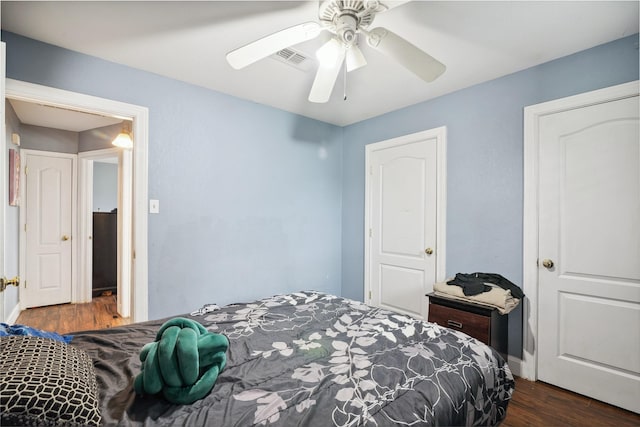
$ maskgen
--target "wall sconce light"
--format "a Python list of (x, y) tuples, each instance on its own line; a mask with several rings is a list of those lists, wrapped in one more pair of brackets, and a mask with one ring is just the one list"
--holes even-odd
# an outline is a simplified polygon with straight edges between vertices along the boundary
[(128, 129), (128, 121), (123, 121), (123, 127), (121, 131), (117, 136), (112, 142), (114, 146), (126, 149), (133, 149), (133, 142), (130, 133)]

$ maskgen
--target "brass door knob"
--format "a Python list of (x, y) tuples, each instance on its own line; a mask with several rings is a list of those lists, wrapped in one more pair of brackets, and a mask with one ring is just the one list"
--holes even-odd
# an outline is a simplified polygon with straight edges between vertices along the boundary
[(7, 279), (4, 277), (0, 276), (0, 292), (4, 291), (8, 286), (14, 286), (18, 287), (20, 282), (20, 278), (17, 276), (12, 279)]
[(554, 263), (552, 260), (548, 259), (544, 259), (542, 262), (543, 267), (549, 269), (553, 268), (554, 264)]
[(62, 241), (66, 241), (69, 240), (69, 236), (65, 235), (62, 236)]
[(432, 248), (427, 248), (426, 247), (425, 252), (428, 255), (432, 255), (434, 251), (433, 250)]

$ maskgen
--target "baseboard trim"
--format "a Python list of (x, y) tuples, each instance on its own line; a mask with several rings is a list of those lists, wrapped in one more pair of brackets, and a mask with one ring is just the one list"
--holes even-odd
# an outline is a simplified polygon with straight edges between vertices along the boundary
[(7, 318), (6, 321), (7, 324), (14, 324), (19, 316), (20, 312), (20, 308), (19, 304), (16, 304), (11, 312)]
[(508, 355), (508, 359), (507, 362), (512, 373), (515, 376), (521, 377), (522, 369), (522, 363), (523, 363), (522, 359), (518, 358), (514, 356)]

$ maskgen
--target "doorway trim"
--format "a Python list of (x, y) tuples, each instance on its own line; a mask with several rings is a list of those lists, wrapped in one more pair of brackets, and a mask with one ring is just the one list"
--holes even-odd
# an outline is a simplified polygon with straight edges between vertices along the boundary
[(520, 371), (520, 377), (533, 381), (537, 380), (538, 306), (538, 254), (539, 216), (538, 207), (539, 175), (539, 124), (542, 117), (547, 115), (626, 98), (637, 95), (640, 89), (640, 81), (631, 82), (529, 106), (524, 108), (524, 180), (523, 227), (523, 290), (527, 297), (524, 301), (523, 310), (523, 358)]
[[(0, 125), (0, 198), (1, 201), (0, 206), (0, 277), (6, 274), (5, 268), (6, 222), (6, 217), (8, 194), (8, 182), (6, 181), (8, 174), (8, 156), (6, 142), (5, 113), (5, 67), (6, 47), (5, 42), (0, 41), (0, 96), (2, 100), (2, 104), (0, 107), (0, 115), (2, 118)], [(0, 292), (0, 322), (5, 322), (5, 292)]]
[(428, 139), (436, 138), (436, 177), (437, 181), (436, 188), (436, 248), (437, 252), (436, 265), (436, 281), (445, 281), (446, 269), (446, 205), (447, 201), (446, 184), (446, 139), (446, 126), (435, 128), (374, 143), (365, 146), (365, 209), (364, 234), (365, 240), (363, 301), (369, 304), (372, 286), (370, 270), (371, 264), (370, 230), (372, 226), (371, 198), (370, 194), (371, 188), (371, 161), (373, 151), (403, 145)]
[(87, 302), (91, 300), (92, 291), (93, 251), (92, 243), (93, 233), (93, 172), (94, 162), (101, 159), (118, 157), (118, 184), (117, 207), (118, 240), (117, 269), (117, 311), (124, 318), (131, 316), (131, 269), (126, 260), (131, 259), (131, 225), (132, 210), (131, 190), (132, 186), (131, 157), (130, 151), (114, 147), (112, 148), (82, 152), (78, 154), (78, 195), (79, 217), (78, 221), (79, 251), (79, 283), (85, 284), (79, 287), (77, 295), (79, 301)]
[(112, 117), (127, 120), (132, 120), (132, 131), (135, 143), (131, 153), (133, 169), (132, 228), (131, 232), (132, 240), (130, 266), (132, 272), (131, 315), (133, 322), (147, 321), (148, 317), (148, 215), (146, 208), (148, 196), (148, 108), (136, 105), (16, 80), (6, 78), (5, 97), (15, 99)]

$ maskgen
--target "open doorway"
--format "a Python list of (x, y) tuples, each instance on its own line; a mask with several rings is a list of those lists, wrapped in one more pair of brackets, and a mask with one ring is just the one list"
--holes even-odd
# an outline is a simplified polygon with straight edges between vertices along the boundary
[[(119, 168), (128, 167), (128, 176), (131, 184), (128, 188), (129, 210), (128, 220), (118, 224), (118, 233), (124, 233), (129, 239), (129, 243), (121, 245), (125, 254), (120, 268), (129, 274), (130, 288), (123, 293), (122, 314), (126, 315), (128, 310), (132, 321), (147, 321), (148, 311), (147, 284), (147, 214), (146, 210), (147, 188), (147, 154), (148, 112), (146, 108), (90, 96), (7, 79), (6, 92), (7, 99), (34, 103), (63, 110), (69, 110), (117, 119), (121, 124), (123, 120), (130, 120), (135, 143), (134, 148), (126, 155), (118, 157)], [(87, 200), (83, 196), (88, 185), (85, 180), (87, 171), (93, 172), (93, 163), (95, 159), (88, 159), (78, 155), (78, 209), (79, 213), (74, 231), (77, 237), (74, 250), (78, 260), (82, 257), (87, 258), (88, 240), (92, 240), (92, 231), (86, 233), (88, 221), (86, 211), (81, 205), (87, 205)], [(93, 293), (83, 277), (89, 270), (82, 261), (75, 262), (73, 302), (87, 301)], [(23, 309), (22, 294), (24, 289), (21, 285), (19, 306)], [(135, 188), (136, 200), (131, 198)], [(20, 234), (25, 234), (21, 223)], [(21, 272), (24, 266), (21, 258)], [(82, 167), (89, 163), (91, 167)], [(120, 188), (120, 197), (124, 191)]]
[[(127, 261), (132, 259), (132, 164), (130, 151), (113, 147), (79, 153), (79, 208), (81, 213), (79, 220), (79, 238), (82, 243), (79, 248), (80, 279), (83, 284), (78, 297), (86, 301), (94, 297), (106, 294), (117, 294), (117, 313), (126, 319), (131, 316), (132, 284), (131, 263)], [(107, 132), (108, 138), (112, 137), (112, 132)]]
[(92, 241), (92, 298), (103, 295), (117, 294), (118, 274), (117, 276), (118, 228), (117, 214), (118, 210), (118, 161), (117, 157), (94, 160), (93, 165), (93, 178)]
[[(75, 111), (13, 99), (9, 99), (6, 104), (7, 114), (14, 117), (13, 130), (20, 136), (23, 165), (21, 169), (20, 240), (20, 276), (26, 286), (20, 291), (20, 309), (62, 304), (91, 302), (93, 297), (114, 296), (106, 301), (115, 306), (113, 312), (124, 318), (130, 317), (131, 275), (129, 265), (131, 241), (131, 232), (121, 233), (131, 228), (131, 168), (130, 155), (122, 149), (113, 147), (111, 143), (124, 126), (121, 119)], [(77, 173), (78, 158), (83, 168), (82, 173)]]
[(118, 157), (108, 157), (93, 161), (93, 222), (93, 250), (91, 274), (91, 297), (94, 298), (101, 295), (109, 295), (117, 293), (118, 289), (118, 204)]

